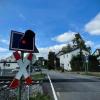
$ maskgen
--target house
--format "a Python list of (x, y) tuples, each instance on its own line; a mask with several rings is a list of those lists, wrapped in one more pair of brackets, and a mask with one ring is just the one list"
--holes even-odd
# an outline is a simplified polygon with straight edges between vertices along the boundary
[(96, 49), (93, 54), (95, 56), (99, 57), (100, 55), (100, 49)]
[(99, 66), (100, 64), (100, 49), (96, 49), (93, 54), (95, 57), (96, 55), (98, 62), (99, 60)]
[[(57, 55), (57, 56), (60, 60), (60, 67), (62, 67), (66, 70), (70, 71), (71, 70), (71, 66), (70, 62), (73, 56), (77, 56), (80, 52), (80, 49), (78, 48), (74, 48), (74, 49), (66, 53), (63, 53), (61, 50)], [(89, 55), (89, 52), (88, 52), (84, 50), (82, 50), (84, 56), (85, 55)]]
[[(0, 68), (3, 69), (14, 69), (18, 68), (18, 65), (16, 61), (15, 60), (14, 56), (12, 55), (0, 61), (1, 63), (0, 64)], [(16, 63), (11, 63), (14, 62)]]

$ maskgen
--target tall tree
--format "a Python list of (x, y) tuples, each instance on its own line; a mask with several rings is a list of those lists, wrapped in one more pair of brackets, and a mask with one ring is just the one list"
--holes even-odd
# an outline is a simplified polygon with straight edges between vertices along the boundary
[(48, 68), (50, 69), (54, 69), (55, 67), (55, 52), (50, 51), (48, 55)]
[(63, 49), (61, 51), (64, 53), (66, 53), (72, 50), (72, 48), (70, 44), (67, 45), (61, 48)]
[(89, 71), (96, 71), (100, 72), (100, 70), (99, 61), (98, 61), (96, 56), (90, 55), (89, 58)]
[(83, 66), (84, 64), (83, 65), (84, 60), (82, 60), (84, 57), (82, 51), (83, 50), (87, 50), (85, 51), (90, 52), (90, 50), (91, 48), (86, 46), (85, 43), (85, 42), (82, 38), (80, 34), (78, 33), (79, 34), (75, 34), (75, 38), (73, 40), (73, 45), (77, 46), (76, 47), (80, 49), (80, 59), (83, 61), (79, 61), (80, 65)]
[(75, 56), (73, 56), (70, 62), (72, 70), (73, 71), (82, 71), (83, 69), (83, 65), (82, 67), (83, 64), (82, 57), (79, 55)]
[(73, 39), (73, 43), (76, 47), (80, 48), (80, 56), (82, 56), (82, 51), (83, 49), (88, 51), (86, 45), (85, 46), (85, 41), (84, 41), (79, 33), (77, 34), (75, 34), (75, 38)]

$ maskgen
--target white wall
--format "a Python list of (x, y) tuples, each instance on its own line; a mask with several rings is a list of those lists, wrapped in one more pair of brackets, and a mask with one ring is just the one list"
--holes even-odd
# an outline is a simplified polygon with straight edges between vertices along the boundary
[[(3, 63), (0, 63), (0, 67), (1, 69), (15, 69), (16, 67), (18, 67), (18, 64), (17, 63), (9, 63), (11, 65), (8, 67), (8, 66), (3, 66)], [(7, 64), (8, 64), (8, 63)]]
[[(73, 56), (75, 56), (79, 54), (80, 53), (80, 49), (75, 50), (73, 51), (60, 56), (59, 55), (60, 61), (60, 66), (64, 65), (64, 69), (70, 71), (71, 70), (71, 66), (70, 62)], [(84, 51), (82, 51), (84, 55), (88, 54), (88, 52), (87, 52), (83, 50)]]

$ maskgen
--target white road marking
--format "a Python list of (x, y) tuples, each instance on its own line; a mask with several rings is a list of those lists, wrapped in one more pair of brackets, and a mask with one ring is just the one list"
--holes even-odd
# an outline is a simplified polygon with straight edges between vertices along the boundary
[(60, 92), (57, 92), (57, 96), (60, 97)]
[(49, 75), (48, 74), (48, 79), (49, 79), (52, 90), (53, 94), (55, 100), (58, 100), (54, 87), (52, 83)]

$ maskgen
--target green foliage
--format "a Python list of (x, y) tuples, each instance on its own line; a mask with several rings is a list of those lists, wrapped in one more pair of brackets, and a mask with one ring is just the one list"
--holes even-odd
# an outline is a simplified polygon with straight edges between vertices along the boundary
[(60, 68), (60, 59), (56, 57), (56, 66), (55, 64), (57, 70), (58, 69)]
[(99, 63), (96, 56), (91, 55), (90, 57), (89, 55), (89, 71), (100, 71), (100, 68)]
[(82, 71), (83, 69), (83, 65), (82, 56), (78, 55), (77, 56), (73, 56), (71, 62), (70, 62), (72, 70), (73, 71)]
[(36, 93), (38, 94), (34, 97), (30, 97), (30, 100), (51, 100), (49, 95), (42, 94), (40, 93)]
[(49, 52), (48, 57), (48, 68), (50, 69), (54, 69), (55, 67), (54, 61), (55, 59), (55, 52)]
[(86, 73), (84, 72), (79, 74), (86, 75), (93, 76), (100, 77), (100, 73), (98, 72), (90, 72)]
[(72, 49), (71, 45), (69, 44), (65, 46), (64, 46), (61, 51), (64, 53), (70, 52)]
[(90, 54), (91, 48), (92, 47), (87, 47), (84, 40), (82, 38), (80, 34), (78, 33), (79, 34), (75, 34), (75, 38), (72, 40), (73, 42), (74, 47), (80, 48), (80, 55), (82, 55), (82, 50), (85, 50), (89, 52)]
[(33, 74), (32, 77), (34, 80), (45, 79), (43, 78), (47, 75), (45, 74), (41, 73), (43, 74), (40, 73), (38, 74)]
[[(84, 56), (76, 55), (78, 56), (73, 56), (71, 62), (70, 62), (72, 70), (73, 71), (85, 71), (86, 62), (85, 61), (83, 58), (84, 58)], [(91, 55), (89, 56), (88, 67), (88, 71), (100, 71), (100, 68), (99, 63), (96, 56)]]
[(73, 40), (73, 44), (75, 44), (80, 48), (86, 47), (85, 46), (85, 42), (82, 38), (80, 34), (78, 33), (79, 34), (75, 34), (75, 38)]

